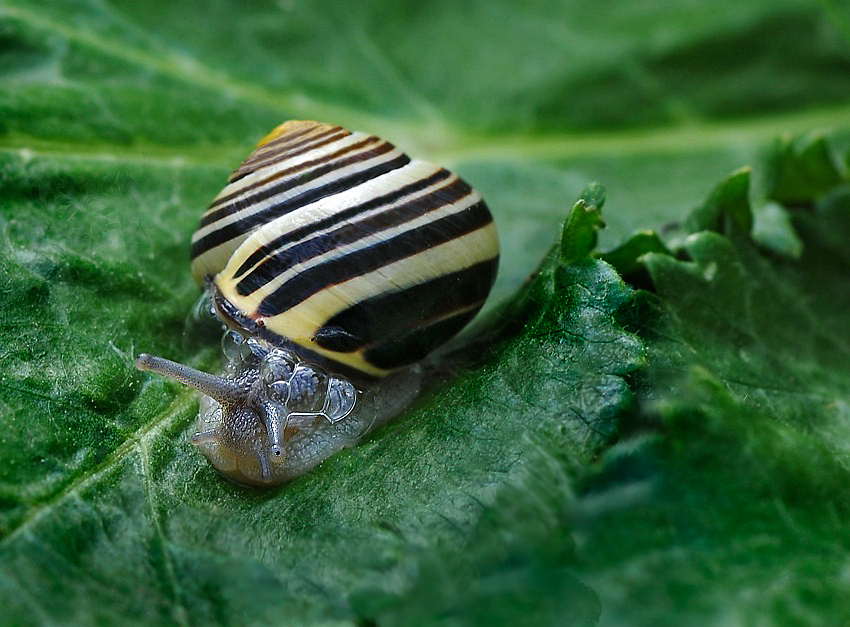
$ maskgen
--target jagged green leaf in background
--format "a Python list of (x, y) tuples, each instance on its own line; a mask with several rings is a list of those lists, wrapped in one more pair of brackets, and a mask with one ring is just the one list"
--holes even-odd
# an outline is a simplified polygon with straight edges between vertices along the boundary
[(601, 217), (601, 210), (604, 204), (604, 188), (598, 183), (587, 187), (567, 214), (562, 231), (560, 250), (561, 261), (567, 264), (574, 263), (588, 257), (597, 246), (598, 239), (597, 232), (605, 226), (604, 222)]
[[(749, 206), (742, 202), (727, 203), (712, 223), (729, 226), (728, 235), (703, 230), (686, 238), (678, 256), (653, 252), (643, 257), (655, 294), (637, 320), (648, 349), (647, 392), (634, 425), (637, 434), (612, 448), (577, 510), (589, 560), (584, 581), (612, 603), (606, 605), (609, 623), (651, 623), (657, 616), (675, 616), (676, 622), (749, 623), (756, 617), (770, 624), (846, 623), (850, 586), (843, 574), (850, 537), (844, 522), (850, 513), (850, 478), (846, 466), (850, 429), (850, 288), (850, 258), (845, 243), (850, 230), (850, 201), (846, 170), (836, 188), (819, 190), (818, 197), (797, 196), (793, 218), (805, 248), (798, 264), (764, 255), (737, 226), (748, 221)], [(814, 174), (811, 183), (826, 175), (816, 153), (807, 146), (774, 158)], [(734, 173), (711, 195), (709, 203), (740, 183), (741, 173)], [(623, 529), (631, 530), (628, 542), (621, 543)]]

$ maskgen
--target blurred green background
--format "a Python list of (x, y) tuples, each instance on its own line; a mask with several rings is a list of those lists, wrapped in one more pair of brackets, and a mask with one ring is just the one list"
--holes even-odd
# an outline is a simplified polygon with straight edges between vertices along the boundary
[[(612, 248), (631, 232), (680, 222), (729, 171), (759, 161), (778, 135), (828, 132), (839, 147), (850, 146), (850, 6), (838, 0), (758, 0), (707, 3), (694, 0), (370, 1), (133, 2), (121, 0), (0, 0), (0, 558), (0, 598), (7, 611), (0, 624), (195, 623), (458, 624), (503, 618), (555, 624), (815, 623), (824, 616), (846, 619), (835, 591), (807, 587), (791, 605), (755, 601), (747, 595), (781, 597), (783, 570), (769, 533), (751, 545), (768, 554), (738, 595), (723, 570), (730, 562), (689, 562), (689, 580), (658, 583), (666, 592), (652, 601), (657, 571), (617, 561), (617, 542), (627, 545), (639, 520), (612, 527), (610, 555), (587, 555), (567, 505), (594, 460), (525, 459), (525, 475), (484, 471), (470, 459), (470, 482), (452, 483), (456, 470), (399, 465), (392, 485), (357, 483), (362, 464), (392, 464), (397, 451), (376, 442), (288, 488), (268, 494), (248, 493), (221, 483), (185, 442), (197, 406), (191, 394), (134, 373), (131, 357), (142, 349), (212, 368), (216, 353), (186, 341), (185, 318), (198, 293), (188, 271), (188, 242), (199, 215), (232, 170), (264, 134), (286, 118), (316, 119), (378, 134), (415, 155), (452, 167), (479, 189), (493, 210), (502, 235), (503, 260), (490, 308), (514, 292), (556, 240), (565, 213), (587, 182), (601, 181), (609, 193), (600, 248)], [(690, 554), (666, 539), (634, 550), (646, 561), (669, 549), (657, 570), (672, 573)], [(414, 424), (406, 423), (402, 448), (449, 437)], [(596, 505), (638, 496), (614, 482)], [(506, 602), (495, 619), (486, 609), (504, 590)], [(713, 603), (694, 604), (701, 584)], [(443, 561), (454, 555), (468, 556), (462, 567)]]

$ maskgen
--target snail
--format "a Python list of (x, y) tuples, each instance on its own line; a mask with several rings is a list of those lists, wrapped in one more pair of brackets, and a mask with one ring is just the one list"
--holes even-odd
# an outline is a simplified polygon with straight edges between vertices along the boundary
[(191, 242), (192, 276), (206, 290), (208, 307), (225, 326), (225, 372), (218, 377), (163, 358), (142, 354), (136, 360), (137, 368), (178, 380), (202, 393), (197, 432), (191, 440), (224, 477), (241, 484), (274, 485), (299, 476), (401, 411), (420, 388), (421, 370), (417, 364), (466, 325), (484, 304), (495, 278), (499, 256), (498, 236), (491, 214), (478, 193), (455, 174), (443, 168), (410, 158), (390, 143), (372, 135), (310, 121), (289, 121), (274, 129), (235, 170), (203, 216)]

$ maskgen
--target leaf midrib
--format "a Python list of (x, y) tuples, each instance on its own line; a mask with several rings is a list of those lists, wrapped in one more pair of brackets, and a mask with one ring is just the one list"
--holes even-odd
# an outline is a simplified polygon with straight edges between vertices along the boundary
[[(708, 122), (683, 126), (579, 134), (559, 133), (537, 136), (478, 136), (460, 133), (438, 146), (423, 138), (430, 136), (427, 127), (415, 125), (393, 125), (396, 135), (403, 135), (407, 153), (451, 166), (460, 163), (491, 161), (545, 161), (600, 157), (613, 158), (642, 156), (709, 153), (720, 150), (745, 149), (771, 141), (779, 135), (797, 134), (816, 129), (826, 132), (843, 124), (850, 118), (850, 104), (831, 108), (757, 117), (741, 121)], [(246, 143), (216, 144), (213, 151), (208, 143), (192, 147), (167, 146), (138, 142), (131, 145), (90, 142), (81, 143), (48, 140), (11, 132), (0, 139), (0, 152), (25, 159), (46, 158), (62, 161), (80, 161), (127, 163), (169, 168), (179, 167), (232, 168), (246, 152)], [(394, 136), (384, 131), (369, 129), (395, 142)], [(387, 127), (382, 121), (375, 126)]]
[[(27, 513), (14, 525), (6, 536), (0, 539), (0, 548), (13, 544), (16, 539), (37, 523), (44, 516), (52, 511), (67, 499), (82, 492), (90, 485), (98, 481), (118, 467), (129, 454), (143, 455), (146, 444), (155, 440), (165, 431), (184, 418), (186, 413), (192, 406), (197, 404), (197, 397), (193, 392), (186, 390), (177, 395), (172, 403), (152, 420), (146, 423), (133, 433), (98, 466), (87, 470), (54, 495), (39, 503), (28, 503)], [(147, 464), (143, 466), (147, 471)]]

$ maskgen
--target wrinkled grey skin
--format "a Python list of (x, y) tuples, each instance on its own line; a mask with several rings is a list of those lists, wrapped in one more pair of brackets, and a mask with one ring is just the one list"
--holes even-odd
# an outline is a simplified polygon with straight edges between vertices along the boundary
[(233, 331), (226, 336), (225, 349), (228, 362), (223, 376), (215, 376), (166, 359), (143, 354), (136, 359), (136, 367), (174, 379), (198, 390), (202, 394), (196, 433), (191, 440), (222, 475), (236, 483), (263, 486), (276, 485), (302, 475), (338, 451), (354, 445), (361, 436), (400, 413), (418, 393), (423, 375), (417, 366), (390, 376), (371, 386), (358, 389), (345, 379), (325, 372), (321, 367), (300, 361), (293, 353), (275, 348), (255, 338), (244, 340)]

